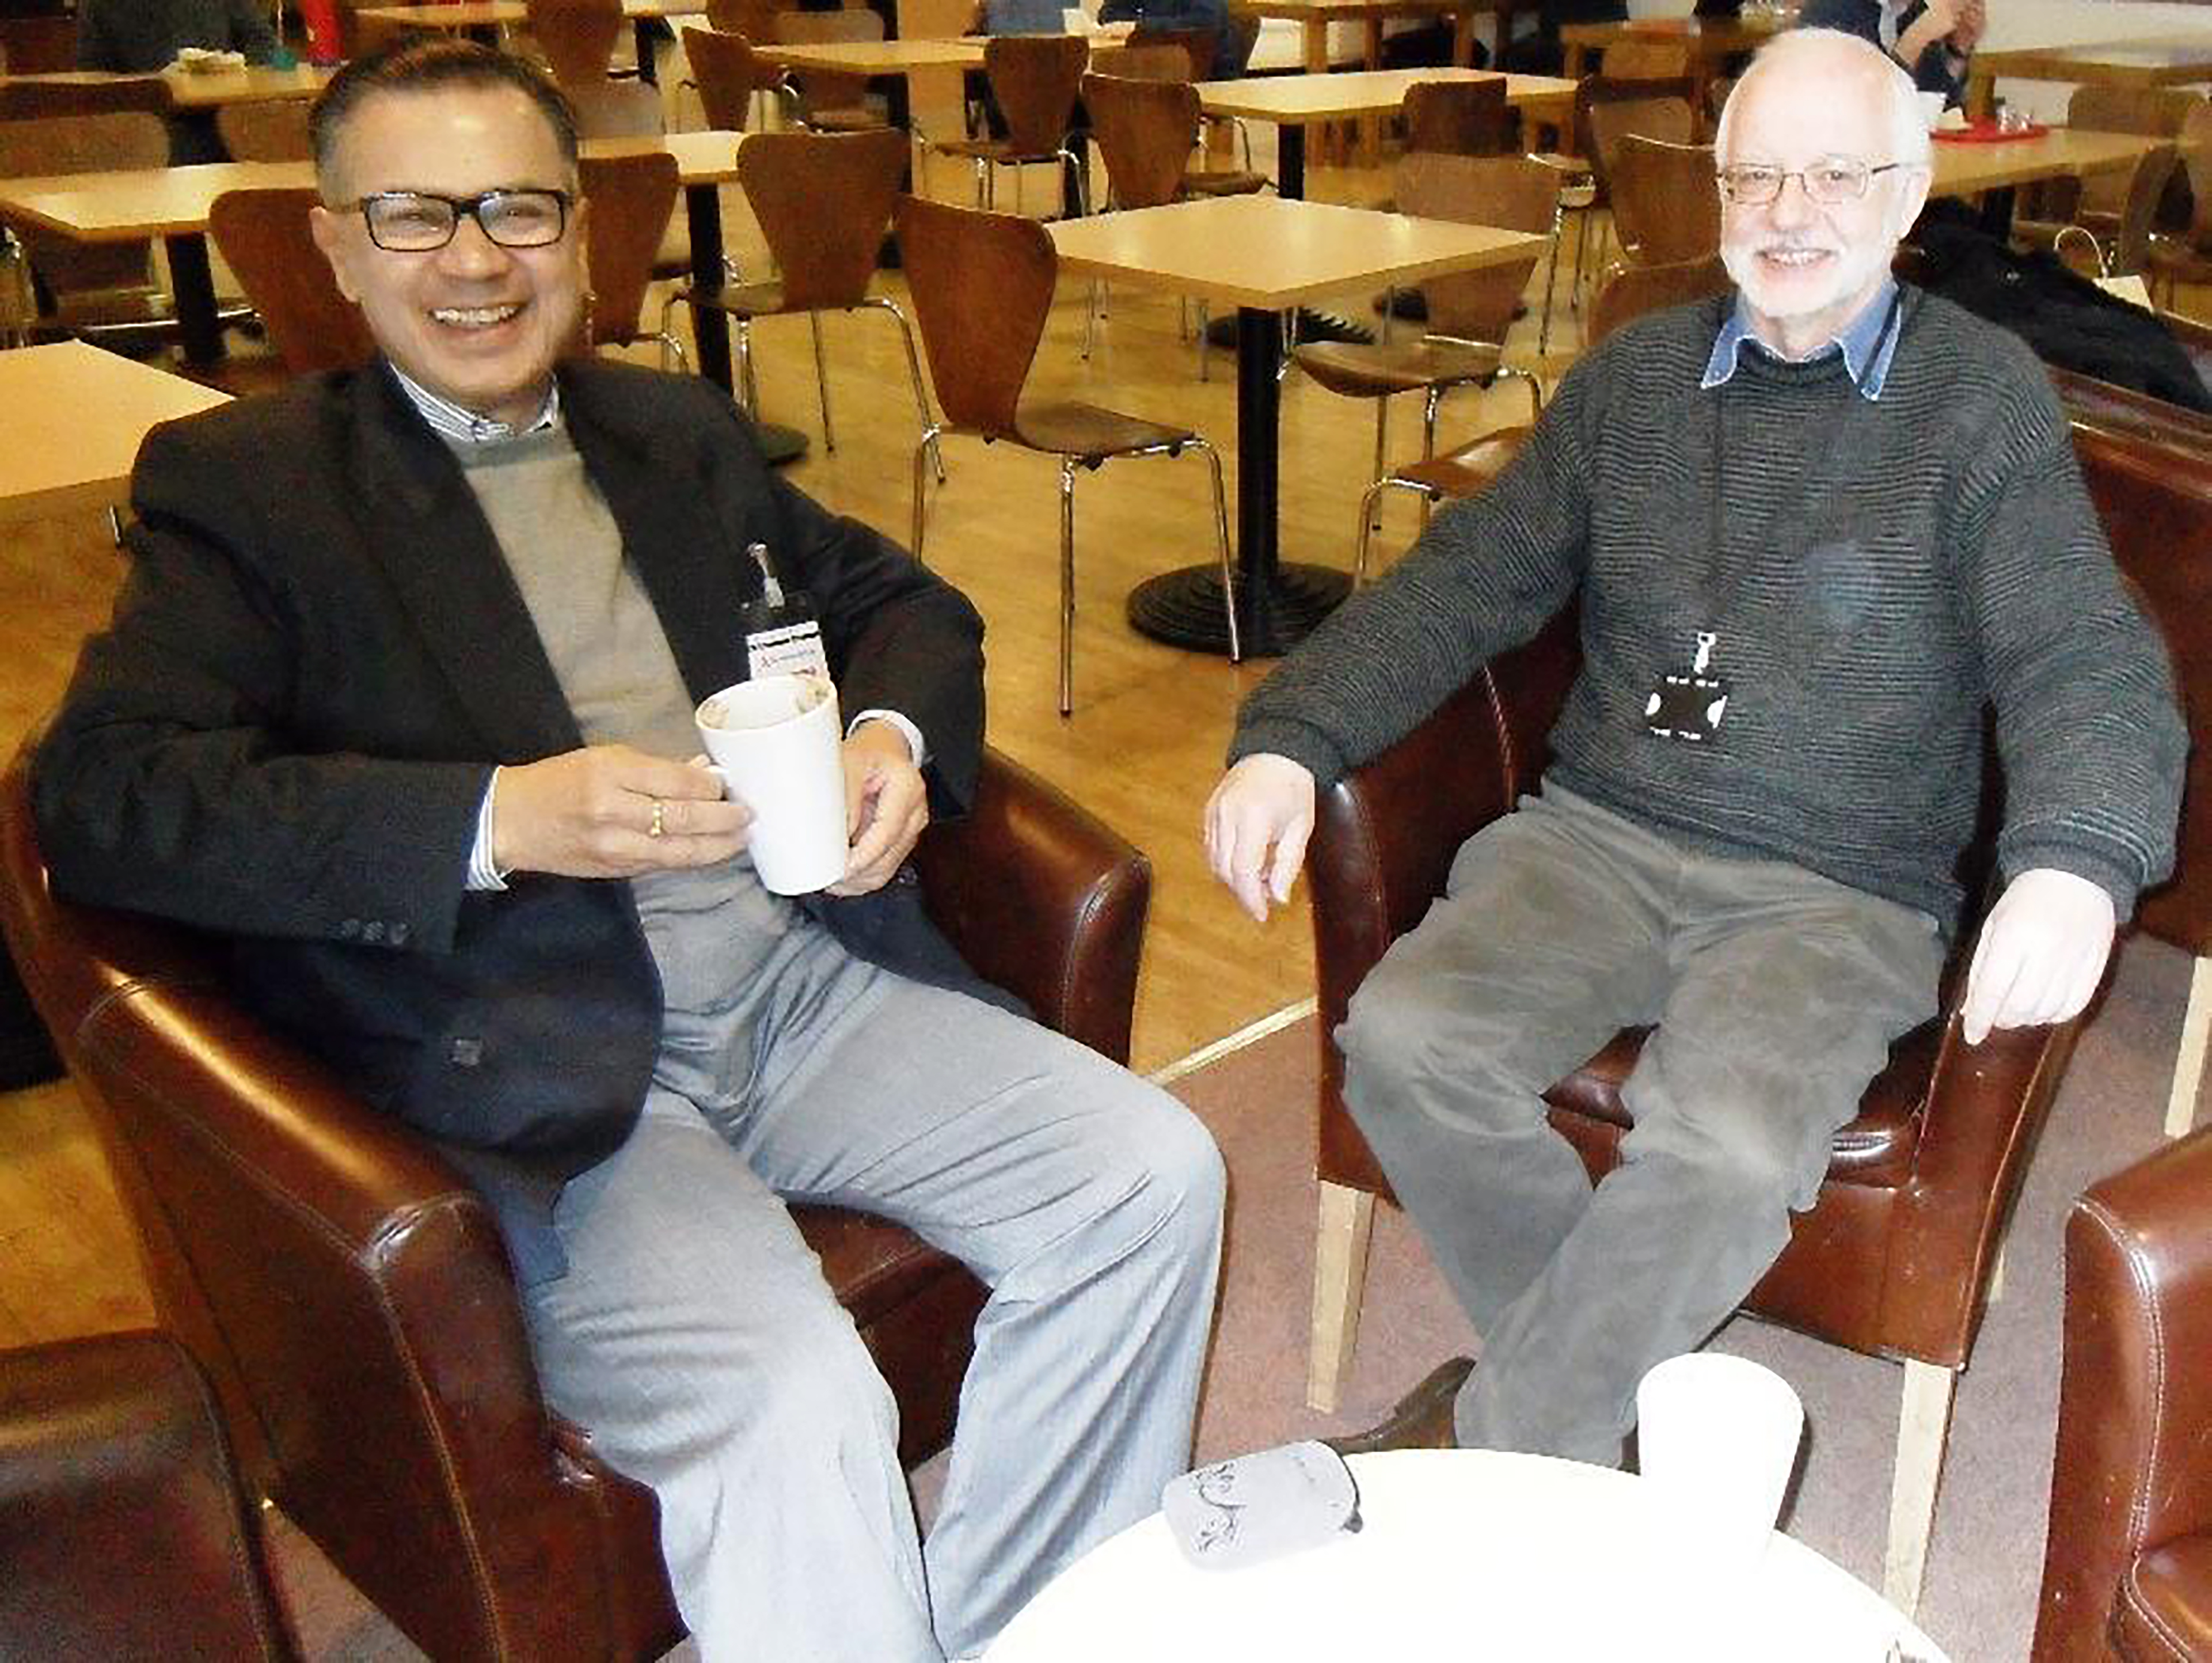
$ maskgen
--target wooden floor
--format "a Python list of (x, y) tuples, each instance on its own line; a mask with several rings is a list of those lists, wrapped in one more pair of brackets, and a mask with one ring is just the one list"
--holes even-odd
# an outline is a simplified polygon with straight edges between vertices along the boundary
[[(1078, 478), (1075, 715), (1055, 714), (1058, 499), (1054, 460), (957, 438), (945, 442), (948, 482), (932, 490), (928, 563), (973, 596), (988, 620), (989, 740), (1086, 803), (1152, 856), (1157, 884), (1137, 1011), (1134, 1064), (1155, 1071), (1313, 994), (1311, 937), (1301, 896), (1263, 929), (1245, 919), (1204, 870), (1197, 827), (1241, 698), (1268, 670), (1167, 649), (1133, 634), (1122, 616), (1126, 592), (1149, 575), (1213, 556), (1207, 472), (1196, 459), (1127, 460)], [(66, 1084), (0, 1096), (0, 1347), (149, 1321), (134, 1250), (82, 1112)], [(790, 477), (814, 496), (906, 542), (915, 417), (895, 326), (879, 310), (824, 319), (837, 449), (823, 445), (805, 323), (797, 319), (763, 322), (754, 332), (765, 415), (808, 432), (814, 447)], [(1031, 390), (1193, 423), (1219, 446), (1235, 490), (1234, 363), (1217, 352), (1211, 381), (1201, 383), (1172, 297), (1113, 292), (1092, 359), (1082, 360), (1084, 286), (1064, 284), (1032, 372)], [(0, 541), (0, 614), (10, 620), (0, 669), (0, 746), (12, 747), (62, 691), (79, 640), (104, 617), (121, 568), (102, 515), (13, 528)], [(1284, 557), (1350, 566), (1357, 502), (1371, 467), (1373, 407), (1338, 398), (1295, 375), (1284, 386), (1280, 472)], [(1456, 393), (1446, 407), (1439, 439), (1447, 446), (1487, 427), (1526, 418), (1526, 392), (1510, 384), (1492, 393)], [(1308, 177), (1316, 198), (1372, 201), (1388, 188), (1383, 174), (1314, 168)], [(734, 190), (726, 202), (734, 246), (753, 271), (765, 265), (757, 234)], [(1410, 505), (1391, 505), (1377, 551), (1395, 555), (1416, 529)], [(1416, 454), (1418, 408), (1401, 400), (1390, 454)], [(1565, 309), (1553, 325), (1552, 370), (1569, 361), (1579, 328)], [(1534, 307), (1509, 342), (1509, 357), (1534, 363)], [(1305, 1136), (1306, 1105), (1281, 1105), (1285, 1136)], [(1368, 294), (1352, 294), (1329, 308), (1373, 323)], [(964, 186), (950, 168), (939, 169), (939, 192)], [(895, 275), (882, 291), (904, 298)]]

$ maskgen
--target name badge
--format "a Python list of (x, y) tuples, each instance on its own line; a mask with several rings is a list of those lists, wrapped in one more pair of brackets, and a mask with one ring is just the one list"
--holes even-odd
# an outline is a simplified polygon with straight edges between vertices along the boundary
[(1732, 688), (1730, 679), (1711, 673), (1711, 660), (1717, 637), (1708, 630), (1697, 633), (1695, 655), (1687, 668), (1660, 675), (1648, 695), (1644, 712), (1647, 731), (1661, 739), (1692, 743), (1708, 742), (1715, 737), (1724, 718)]

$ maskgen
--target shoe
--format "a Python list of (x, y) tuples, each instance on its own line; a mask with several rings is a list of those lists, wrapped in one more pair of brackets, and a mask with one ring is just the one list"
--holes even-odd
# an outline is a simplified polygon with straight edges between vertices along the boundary
[(1453, 1404), (1475, 1364), (1471, 1357), (1453, 1357), (1437, 1367), (1397, 1404), (1387, 1417), (1366, 1431), (1321, 1440), (1342, 1457), (1401, 1449), (1449, 1449), (1455, 1447)]

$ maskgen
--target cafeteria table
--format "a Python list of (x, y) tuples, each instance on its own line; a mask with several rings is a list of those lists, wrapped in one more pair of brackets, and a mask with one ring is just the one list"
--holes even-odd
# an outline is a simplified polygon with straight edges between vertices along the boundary
[(12, 423), (10, 442), (0, 448), (0, 523), (18, 522), (118, 504), (125, 499), (130, 473), (145, 432), (158, 423), (227, 403), (225, 393), (80, 341), (64, 341), (0, 352), (0, 407), (37, 415)]
[[(1452, 67), (1251, 77), (1198, 83), (1201, 111), (1207, 115), (1278, 124), (1278, 189), (1284, 197), (1304, 196), (1306, 125), (1328, 120), (1395, 111), (1402, 105), (1407, 89), (1418, 82), (1498, 80), (1499, 72)], [(1565, 78), (1516, 74), (1504, 74), (1507, 103), (1539, 120), (1565, 125), (1571, 118), (1576, 83)]]
[(1965, 105), (1970, 115), (1988, 116), (1994, 106), (1994, 82), (1999, 76), (2090, 83), (2142, 88), (2212, 82), (2212, 27), (2188, 36), (2161, 36), (2063, 46), (2025, 46), (1978, 50), (1970, 60)]
[[(1543, 237), (1261, 194), (1202, 199), (1054, 222), (1048, 226), (1063, 273), (1233, 304), (1237, 309), (1237, 616), (1244, 655), (1273, 655), (1289, 649), (1345, 596), (1350, 580), (1342, 570), (1282, 563), (1278, 550), (1281, 313), (1334, 292), (1508, 264), (1544, 247)], [(1228, 641), (1217, 568), (1197, 564), (1146, 581), (1128, 599), (1128, 617), (1138, 630), (1173, 644), (1226, 655)]]
[[(187, 71), (172, 67), (161, 72), (160, 76), (167, 85), (173, 107), (179, 110), (208, 110), (236, 104), (306, 100), (319, 93), (333, 71), (305, 64), (283, 70), (261, 64), (210, 70)], [(109, 71), (74, 70), (0, 76), (0, 89), (10, 85), (93, 87), (149, 79), (146, 76)]]

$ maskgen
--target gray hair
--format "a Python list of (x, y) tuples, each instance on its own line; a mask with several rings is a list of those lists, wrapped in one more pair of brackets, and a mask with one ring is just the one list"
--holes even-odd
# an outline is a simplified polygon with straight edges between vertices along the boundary
[(1844, 51), (1859, 56), (1869, 69), (1878, 71), (1879, 83), (1887, 94), (1887, 119), (1893, 149), (1891, 160), (1924, 170), (1931, 165), (1932, 148), (1917, 90), (1909, 75), (1887, 52), (1861, 37), (1830, 27), (1794, 28), (1774, 38), (1758, 51), (1750, 67), (1738, 81), (1721, 113), (1714, 137), (1716, 159), (1723, 166), (1730, 160), (1729, 145), (1733, 117), (1743, 92), (1763, 70), (1782, 67), (1808, 52)]

